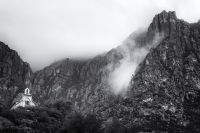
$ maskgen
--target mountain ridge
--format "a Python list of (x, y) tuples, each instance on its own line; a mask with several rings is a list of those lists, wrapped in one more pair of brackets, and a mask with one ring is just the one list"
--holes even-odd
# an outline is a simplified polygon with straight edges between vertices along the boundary
[[(200, 114), (198, 112), (200, 109), (198, 102), (200, 98), (200, 47), (199, 22), (191, 24), (183, 20), (177, 18), (175, 12), (170, 12), (163, 11), (155, 16), (147, 30), (133, 33), (124, 41), (122, 45), (112, 49), (108, 52), (97, 56), (91, 59), (84, 61), (78, 61), (67, 59), (56, 62), (34, 73), (31, 77), (33, 98), (42, 105), (47, 101), (61, 98), (72, 101), (76, 109), (85, 115), (90, 113), (94, 113), (103, 120), (104, 126), (116, 118), (126, 127), (138, 126), (144, 127), (142, 131), (162, 131), (173, 132), (172, 128), (188, 130), (185, 128), (190, 127), (195, 132), (200, 131), (200, 129), (197, 125), (200, 121), (194, 117), (199, 118)], [(124, 79), (129, 82), (124, 82)], [(159, 128), (158, 130), (155, 126)]]
[[(140, 67), (138, 72), (131, 80), (129, 95), (129, 98), (134, 98), (131, 100), (137, 100), (136, 106), (139, 108), (140, 115), (144, 117), (149, 116), (160, 115), (161, 119), (166, 122), (167, 125), (173, 126), (172, 119), (176, 119), (177, 125), (185, 126), (185, 127), (189, 125), (192, 126), (194, 125), (191, 123), (198, 122), (190, 119), (192, 115), (187, 113), (189, 110), (194, 113), (194, 110), (198, 110), (198, 106), (195, 108), (189, 105), (188, 101), (192, 99), (196, 99), (192, 103), (198, 102), (199, 94), (199, 62), (199, 57), (200, 55), (199, 50), (200, 40), (199, 32), (195, 29), (191, 28), (191, 24), (188, 23), (182, 20), (177, 19), (176, 17), (171, 17), (173, 18), (168, 18), (169, 22), (168, 22), (169, 30), (164, 30), (166, 37), (156, 48), (151, 50), (147, 55), (143, 62), (138, 66)], [(163, 23), (157, 18), (157, 23), (155, 20), (154, 22), (156, 26), (155, 30), (161, 30), (163, 26), (167, 24)]]
[(17, 53), (17, 52), (9, 48), (7, 44), (6, 46), (3, 42), (0, 42), (0, 89), (0, 99), (4, 105), (9, 107), (14, 99), (18, 94), (18, 93), (23, 91), (23, 88), (24, 90), (26, 86), (26, 82), (30, 82), (30, 79), (32, 75), (32, 71), (29, 64), (27, 62), (23, 62), (23, 61)]
[[(153, 40), (156, 35), (161, 36), (162, 32), (160, 34), (158, 29), (159, 25), (155, 25), (156, 21), (158, 21), (159, 15), (153, 19), (153, 23), (150, 26), (147, 32), (143, 32), (136, 36), (131, 39), (130, 42), (131, 43), (127, 42), (124, 43), (125, 49), (121, 46), (111, 50), (107, 53), (106, 54), (97, 56), (90, 60), (86, 61), (84, 67), (83, 67), (75, 66), (75, 70), (71, 70), (73, 69), (69, 68), (69, 72), (64, 72), (64, 68), (61, 67), (62, 63), (66, 65), (69, 63), (67, 62), (62, 62), (59, 66), (62, 68), (58, 68), (59, 69), (69, 76), (69, 79), (63, 80), (57, 77), (54, 71), (58, 69), (52, 65), (42, 70), (46, 71), (48, 69), (48, 74), (44, 74), (47, 73), (41, 71), (34, 74), (32, 82), (33, 82), (33, 92), (41, 91), (41, 93), (38, 92), (37, 96), (41, 94), (43, 94), (42, 90), (40, 87), (36, 88), (36, 83), (38, 86), (43, 85), (43, 83), (39, 84), (40, 83), (36, 80), (41, 80), (42, 83), (43, 82), (47, 81), (45, 80), (42, 81), (42, 78), (38, 77), (38, 75), (43, 75), (49, 76), (49, 81), (52, 82), (53, 82), (60, 79), (60, 83), (63, 84), (59, 86), (57, 83), (51, 85), (56, 85), (56, 86), (48, 90), (49, 97), (52, 92), (52, 90), (58, 90), (59, 87), (62, 90), (68, 89), (64, 87), (64, 85), (68, 87), (74, 83), (71, 82), (76, 80), (71, 79), (73, 81), (68, 80), (72, 77), (77, 80), (81, 81), (81, 79), (85, 79), (89, 80), (86, 82), (91, 82), (90, 86), (95, 86), (95, 84), (99, 84), (101, 85), (95, 87), (98, 88), (100, 86), (108, 90), (109, 91), (109, 95), (113, 95), (112, 91), (112, 87), (108, 81), (110, 72), (114, 71), (115, 69), (121, 65), (120, 62), (122, 60), (127, 56), (131, 57), (133, 55), (126, 55), (132, 52), (133, 51), (138, 47), (144, 47), (153, 43)], [(74, 93), (70, 92), (66, 93), (66, 95), (70, 95), (76, 97), (84, 97), (82, 96), (76, 96), (74, 95), (78, 95), (79, 91), (75, 91)], [(169, 19), (170, 17), (175, 17), (173, 12), (169, 12)], [(72, 75), (75, 71), (79, 73), (79, 75)], [(167, 12), (163, 11), (163, 16), (166, 16)], [(90, 90), (89, 88), (90, 92), (93, 93), (98, 93), (93, 90), (94, 92)], [(82, 85), (86, 84), (84, 80), (83, 83), (79, 84)], [(73, 66), (75, 62), (72, 61), (71, 65)], [(164, 28), (166, 24), (168, 27), (168, 24), (164, 23)], [(135, 40), (140, 43), (134, 43)], [(98, 78), (96, 77), (101, 77), (103, 74), (103, 78)], [(64, 94), (64, 92), (60, 91), (61, 94)], [(90, 78), (90, 76), (94, 76), (94, 78)], [(165, 18), (164, 17), (163, 22), (165, 22)], [(147, 53), (149, 49), (150, 48), (147, 48)], [(166, 32), (170, 32), (167, 29)], [(50, 74), (54, 73), (54, 76)], [(51, 81), (50, 80), (51, 78), (53, 80)], [(141, 57), (139, 58), (143, 58), (145, 57)], [(70, 65), (67, 67), (71, 67)], [(85, 89), (87, 90), (87, 86)], [(112, 68), (107, 68), (110, 67)], [(103, 94), (106, 95), (108, 94)], [(87, 97), (89, 96), (84, 96)]]

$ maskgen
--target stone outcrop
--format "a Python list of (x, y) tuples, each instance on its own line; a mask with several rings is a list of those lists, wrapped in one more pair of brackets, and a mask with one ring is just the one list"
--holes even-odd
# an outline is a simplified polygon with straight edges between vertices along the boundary
[(1, 103), (2, 103), (9, 106), (12, 102), (12, 101), (17, 95), (17, 94), (25, 89), (25, 82), (30, 80), (32, 73), (31, 69), (28, 63), (24, 62), (23, 61), (17, 53), (17, 52), (11, 49), (6, 45), (2, 42), (0, 42), (0, 99)]
[[(140, 118), (134, 117), (133, 115), (132, 119), (143, 121), (143, 123), (148, 122), (141, 118), (149, 117), (152, 120), (155, 115), (158, 115), (162, 120), (166, 122), (166, 127), (173, 124), (173, 122), (177, 122), (178, 125), (186, 127), (189, 123), (191, 127), (195, 122), (191, 118), (195, 116), (194, 114), (198, 115), (199, 106), (194, 107), (193, 105), (197, 104), (199, 100), (200, 84), (200, 36), (198, 30), (200, 27), (196, 27), (184, 21), (177, 18), (174, 12), (166, 12), (164, 11), (160, 14), (156, 15), (148, 30), (147, 37), (149, 41), (154, 36), (154, 32), (164, 32), (165, 37), (161, 43), (157, 47), (150, 50), (143, 62), (140, 63), (135, 74), (130, 83), (129, 98), (133, 101), (137, 101), (134, 105), (140, 115)], [(195, 126), (195, 133), (199, 130)]]
[(200, 31), (200, 20), (196, 23), (194, 23), (190, 24), (191, 28), (193, 29), (197, 29), (199, 33)]

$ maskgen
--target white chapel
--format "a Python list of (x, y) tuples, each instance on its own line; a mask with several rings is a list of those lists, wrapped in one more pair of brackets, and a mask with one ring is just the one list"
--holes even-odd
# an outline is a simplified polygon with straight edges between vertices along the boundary
[(30, 93), (30, 89), (28, 88), (27, 87), (24, 91), (24, 93), (20, 93), (16, 98), (14, 101), (13, 106), (12, 104), (11, 109), (16, 109), (18, 107), (23, 107), (32, 106), (36, 106), (36, 105), (32, 98), (32, 94)]

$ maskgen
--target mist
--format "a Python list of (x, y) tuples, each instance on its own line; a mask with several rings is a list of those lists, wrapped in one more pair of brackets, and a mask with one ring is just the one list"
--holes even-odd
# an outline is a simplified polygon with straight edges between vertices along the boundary
[(122, 44), (123, 40), (131, 33), (141, 27), (148, 27), (154, 16), (164, 10), (169, 11), (176, 11), (177, 17), (189, 22), (197, 22), (199, 19), (200, 7), (199, 9), (200, 1), (198, 0), (150, 0), (152, 1), (144, 0), (72, 0), (74, 1), (66, 0), (33, 0), (29, 1), (25, 0), (0, 0), (0, 40), (8, 45), (12, 49), (16, 50), (20, 56), (24, 61), (29, 63), (33, 71), (42, 69), (55, 61), (67, 58), (71, 58), (75, 59), (80, 57), (85, 59), (92, 58), (97, 55), (109, 50)]
[[(147, 44), (142, 47), (140, 47), (140, 44), (136, 44), (136, 43), (133, 38), (129, 37), (124, 41), (122, 45), (119, 49), (120, 51), (124, 56), (125, 57), (121, 60), (120, 61), (120, 65), (117, 66), (114, 70), (109, 73), (109, 84), (112, 89), (113, 93), (116, 94), (116, 95), (121, 93), (122, 94), (127, 91), (128, 87), (129, 84), (132, 76), (134, 76), (134, 73), (137, 67), (144, 59), (151, 49), (157, 47), (157, 45), (161, 42), (164, 37), (164, 33), (157, 33), (154, 38), (151, 44)], [(114, 66), (112, 63), (111, 66)]]

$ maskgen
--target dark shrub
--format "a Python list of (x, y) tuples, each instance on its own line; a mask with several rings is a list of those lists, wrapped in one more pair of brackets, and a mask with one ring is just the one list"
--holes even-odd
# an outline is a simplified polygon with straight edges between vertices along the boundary
[(48, 114), (45, 112), (41, 112), (39, 115), (38, 121), (41, 122), (45, 123), (49, 123), (50, 121)]
[(85, 127), (84, 125), (85, 131), (85, 132), (90, 133), (99, 133), (100, 131), (101, 125), (101, 121), (98, 119), (97, 118), (94, 114), (88, 114), (84, 120), (84, 123)]
[(72, 103), (69, 101), (63, 98), (59, 98), (59, 99), (52, 100), (52, 99), (49, 100), (44, 103), (44, 106), (50, 108), (54, 108), (58, 110), (64, 115), (66, 115), (66, 113), (70, 111), (72, 108)]

